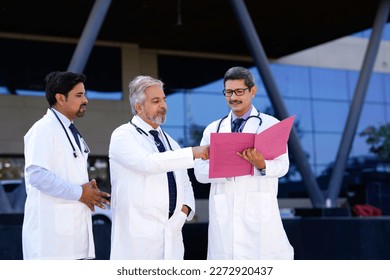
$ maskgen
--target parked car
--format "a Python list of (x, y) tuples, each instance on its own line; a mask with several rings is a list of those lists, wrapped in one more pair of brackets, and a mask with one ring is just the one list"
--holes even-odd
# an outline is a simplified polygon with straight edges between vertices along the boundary
[(103, 224), (111, 225), (112, 221), (111, 211), (110, 206), (105, 205), (106, 208), (105, 209), (101, 209), (101, 208), (95, 206), (95, 210), (96, 211), (92, 212), (92, 221), (94, 225), (105, 225)]
[[(24, 214), (24, 207), (27, 195), (25, 187), (24, 178), (22, 179), (14, 179), (0, 180), (0, 214)], [(102, 209), (98, 207), (95, 207), (95, 211), (92, 214), (92, 220), (94, 225), (105, 224), (111, 225), (111, 210), (109, 206), (106, 206), (106, 209)]]
[(5, 180), (0, 180), (0, 213), (19, 214), (24, 214), (24, 206), (26, 198), (26, 192), (25, 188), (24, 179), (7, 179)]

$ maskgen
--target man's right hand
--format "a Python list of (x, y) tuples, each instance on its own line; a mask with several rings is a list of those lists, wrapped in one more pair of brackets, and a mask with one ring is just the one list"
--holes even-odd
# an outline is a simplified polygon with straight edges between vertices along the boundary
[(200, 146), (192, 147), (193, 154), (194, 158), (200, 158), (204, 160), (208, 159), (209, 157), (209, 145), (203, 145), (205, 146)]
[(99, 207), (100, 208), (105, 209), (105, 206), (102, 204), (110, 205), (110, 203), (106, 198), (110, 197), (110, 194), (105, 192), (100, 191), (97, 186), (95, 178), (89, 182), (82, 185), (82, 189), (83, 189), (81, 197), (79, 200), (80, 201), (88, 206), (91, 210), (91, 211), (95, 211), (94, 210), (95, 205)]

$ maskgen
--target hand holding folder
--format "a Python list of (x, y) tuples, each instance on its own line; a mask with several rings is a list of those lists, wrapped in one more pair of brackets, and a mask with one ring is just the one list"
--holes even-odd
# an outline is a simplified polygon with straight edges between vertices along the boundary
[(266, 160), (271, 160), (287, 152), (286, 151), (287, 143), (293, 123), (295, 119), (295, 115), (285, 119), (257, 134), (251, 133), (211, 133), (210, 144), (210, 155), (209, 178), (219, 178), (240, 176), (247, 175), (253, 175), (253, 166), (247, 161), (239, 157), (236, 153), (248, 148), (254, 148), (262, 154)]

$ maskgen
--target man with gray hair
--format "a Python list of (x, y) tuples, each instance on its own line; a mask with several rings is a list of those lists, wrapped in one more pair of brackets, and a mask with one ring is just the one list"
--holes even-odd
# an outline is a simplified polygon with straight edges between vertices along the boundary
[(187, 169), (194, 167), (194, 159), (208, 159), (209, 145), (204, 146), (181, 148), (160, 126), (166, 121), (167, 106), (162, 81), (148, 76), (138, 76), (129, 83), (129, 99), (133, 117), (130, 122), (122, 125), (114, 130), (111, 137), (109, 151), (111, 182), (112, 187), (111, 202), (113, 218), (111, 241), (111, 259), (184, 259), (184, 247), (182, 235), (182, 228), (186, 220), (191, 220), (195, 212), (195, 201), (192, 186), (187, 173)]

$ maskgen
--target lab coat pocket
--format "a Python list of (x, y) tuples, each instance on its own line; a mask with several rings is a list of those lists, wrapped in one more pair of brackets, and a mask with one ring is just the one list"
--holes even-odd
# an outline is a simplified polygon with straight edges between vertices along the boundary
[(164, 259), (183, 259), (184, 255), (184, 247), (182, 233), (182, 228), (186, 220), (186, 214), (180, 211), (179, 213), (172, 216), (168, 221), (165, 228), (164, 256)]
[(212, 198), (211, 204), (211, 208), (215, 215), (210, 215), (210, 219), (213, 219), (215, 216), (216, 221), (220, 224), (225, 224), (228, 218), (228, 211), (226, 203), (226, 196), (225, 194), (221, 194), (219, 195), (214, 195)]
[(157, 210), (155, 208), (143, 209), (136, 208), (132, 208), (129, 212), (129, 219), (128, 219), (131, 223), (131, 229), (132, 227), (131, 233), (134, 237), (149, 238), (156, 238), (158, 235), (158, 223), (156, 218), (156, 214), (155, 214)]
[(184, 212), (180, 211), (179, 213), (171, 217), (171, 218), (168, 222), (170, 225), (171, 230), (173, 233), (177, 233), (180, 232), (181, 234), (182, 227), (183, 227), (186, 220), (186, 215)]
[(55, 204), (54, 216), (54, 220), (56, 232), (61, 235), (67, 235), (69, 236), (73, 234), (74, 228), (73, 220), (74, 218), (74, 212), (73, 205), (69, 204), (57, 204), (56, 206)]
[(271, 194), (267, 193), (253, 192), (247, 194), (246, 199), (246, 218), (250, 223), (259, 224), (259, 223), (269, 221), (271, 216)]

